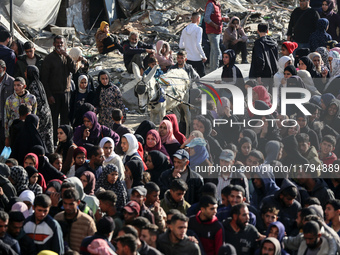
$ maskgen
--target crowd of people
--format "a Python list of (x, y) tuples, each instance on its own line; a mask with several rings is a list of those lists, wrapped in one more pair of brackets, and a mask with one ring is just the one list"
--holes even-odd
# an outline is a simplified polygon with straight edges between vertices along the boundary
[[(144, 75), (156, 68), (155, 76), (159, 77), (170, 69), (183, 67), (191, 80), (197, 81), (206, 74), (206, 65), (209, 60), (210, 72), (223, 65), (221, 79), (215, 82), (221, 98), (217, 102), (207, 101), (207, 113), (203, 116), (197, 106), (191, 109), (192, 118), (189, 136), (185, 136), (186, 128), (174, 113), (167, 114), (158, 126), (146, 119), (133, 131), (124, 124), (127, 117), (120, 88), (112, 83), (109, 72), (101, 71), (98, 75), (98, 87), (89, 73), (89, 64), (78, 47), (68, 51), (63, 36), (56, 36), (53, 42), (54, 50), (43, 59), (36, 54), (34, 44), (29, 41), (22, 45), (16, 40), (11, 50), (12, 35), (6, 30), (0, 30), (0, 149), (11, 147), (11, 156), (0, 164), (0, 253), (13, 255), (54, 254), (116, 254), (120, 255), (189, 254), (277, 255), (282, 254), (313, 255), (335, 255), (340, 253), (340, 139), (340, 85), (340, 49), (337, 45), (338, 14), (333, 12), (334, 2), (327, 0), (310, 8), (309, 0), (300, 0), (300, 5), (292, 13), (287, 36), (279, 54), (278, 43), (268, 33), (268, 24), (258, 24), (258, 38), (254, 43), (249, 79), (245, 81), (236, 61), (236, 55), (241, 53), (242, 63), (247, 63), (247, 38), (237, 17), (228, 18), (222, 17), (220, 4), (215, 0), (207, 0), (204, 16), (196, 12), (192, 14), (191, 22), (182, 32), (176, 60), (168, 42), (160, 40), (154, 46), (140, 41), (138, 32), (131, 32), (128, 39), (121, 43), (116, 35), (110, 33), (108, 23), (103, 20), (95, 36), (99, 52), (103, 55), (116, 49), (122, 53), (127, 71), (132, 73), (132, 62), (136, 63)], [(297, 87), (309, 90), (312, 96), (303, 106), (311, 115), (306, 115), (296, 107), (288, 105), (285, 116), (281, 114), (281, 89), (285, 87)], [(252, 92), (249, 102), (237, 102), (228, 91), (218, 87), (221, 82), (236, 85), (245, 94)], [(191, 89), (191, 105), (200, 105), (201, 89)], [(259, 110), (277, 109), (271, 114), (259, 117), (249, 109), (249, 104)], [(245, 103), (244, 115), (233, 115), (234, 105)], [(301, 99), (304, 95), (294, 92), (289, 99)], [(273, 88), (278, 88), (277, 101), (274, 97)], [(210, 50), (203, 46), (207, 37)], [(250, 120), (257, 125), (245, 126)], [(229, 23), (223, 32), (223, 21)]]

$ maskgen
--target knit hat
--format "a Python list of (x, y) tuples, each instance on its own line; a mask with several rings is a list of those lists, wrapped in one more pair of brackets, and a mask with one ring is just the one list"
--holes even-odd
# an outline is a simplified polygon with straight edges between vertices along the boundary
[(287, 42), (283, 42), (283, 44), (287, 49), (290, 55), (291, 54), (292, 54), (294, 50), (298, 47), (298, 44), (295, 42), (285, 41)]
[(114, 231), (115, 227), (115, 223), (111, 216), (105, 216), (99, 220), (96, 225), (98, 233), (106, 235)]

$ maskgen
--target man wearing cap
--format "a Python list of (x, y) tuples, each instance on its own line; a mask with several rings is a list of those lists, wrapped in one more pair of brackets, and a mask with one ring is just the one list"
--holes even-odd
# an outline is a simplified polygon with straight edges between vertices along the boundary
[(98, 239), (102, 239), (106, 241), (111, 249), (114, 251), (116, 250), (114, 246), (112, 245), (111, 240), (113, 234), (115, 229), (115, 223), (111, 216), (105, 216), (99, 220), (96, 225), (97, 229), (97, 231), (94, 235), (84, 238), (81, 244), (80, 249), (80, 254), (85, 255), (90, 255), (90, 254), (87, 249), (88, 245), (90, 245), (93, 240)]
[(139, 216), (140, 212), (140, 207), (138, 203), (134, 201), (129, 201), (123, 209), (124, 219), (125, 222), (124, 223), (125, 226), (131, 224), (133, 220)]
[(153, 213), (150, 210), (145, 204), (146, 199), (147, 191), (144, 186), (137, 186), (132, 189), (130, 199), (132, 201), (134, 201), (138, 203), (140, 207), (140, 211), (139, 216), (141, 216), (147, 218), (150, 222), (150, 223), (154, 224), (155, 222)]
[(5, 145), (4, 140), (5, 142), (5, 138), (4, 111), (6, 99), (14, 92), (14, 78), (7, 73), (7, 69), (5, 61), (4, 61), (0, 59), (0, 148), (1, 152), (2, 150)]
[(173, 156), (173, 161), (174, 167), (163, 172), (160, 178), (160, 182), (161, 194), (164, 194), (166, 190), (168, 190), (173, 179), (179, 178), (186, 182), (188, 186), (188, 190), (185, 194), (185, 199), (189, 204), (193, 204), (199, 201), (199, 196), (198, 191), (203, 185), (203, 179), (201, 175), (190, 169), (189, 164), (189, 153), (183, 149), (178, 149)]
[(220, 161), (220, 165), (221, 169), (220, 174), (218, 178), (217, 191), (217, 197), (218, 201), (222, 201), (221, 192), (223, 188), (231, 184), (235, 185), (239, 185), (243, 187), (245, 189), (247, 202), (248, 200), (249, 202), (249, 195), (248, 180), (244, 174), (242, 173), (234, 166), (235, 158), (233, 151), (229, 149), (224, 149), (221, 153), (219, 157)]

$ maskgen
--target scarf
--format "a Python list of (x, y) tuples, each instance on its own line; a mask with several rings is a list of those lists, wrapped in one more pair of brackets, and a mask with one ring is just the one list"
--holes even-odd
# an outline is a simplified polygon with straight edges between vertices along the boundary
[(149, 135), (154, 137), (156, 140), (156, 145), (153, 147), (149, 147), (146, 142), (145, 145), (145, 151), (149, 152), (152, 151), (156, 150), (161, 152), (167, 156), (168, 158), (169, 156), (169, 155), (162, 143), (161, 140), (161, 138), (157, 130), (153, 129), (147, 133), (147, 138)]
[[(85, 154), (85, 158), (87, 158), (87, 152), (85, 148), (80, 146), (76, 148), (73, 153), (73, 157), (75, 162), (76, 162), (76, 157), (80, 154)], [(76, 170), (80, 167), (83, 165), (78, 165), (75, 163), (74, 162), (75, 170)]]
[(226, 97), (221, 97), (222, 105), (218, 100), (217, 107), (217, 114), (221, 117), (225, 116), (225, 107), (230, 108), (230, 100)]
[(85, 171), (82, 175), (84, 175), (87, 179), (88, 182), (86, 187), (84, 188), (84, 192), (88, 195), (94, 195), (95, 186), (96, 184), (96, 180), (95, 176), (92, 172), (88, 171)]
[(138, 186), (140, 185), (144, 185), (142, 182), (143, 177), (143, 173), (144, 169), (143, 168), (143, 164), (141, 160), (130, 160), (124, 165), (126, 166), (130, 169), (132, 176), (133, 180), (132, 187)]
[(85, 75), (80, 75), (78, 78), (78, 89), (79, 93), (82, 93), (83, 94), (87, 92), (87, 88), (83, 89), (80, 88), (80, 84), (83, 79), (85, 79), (88, 84), (88, 77)]
[(253, 91), (257, 92), (258, 97), (257, 101), (258, 100), (265, 102), (269, 107), (270, 109), (271, 105), (272, 107), (271, 100), (270, 96), (267, 90), (264, 86), (260, 85), (253, 87)]
[(115, 145), (113, 139), (109, 137), (106, 137), (102, 138), (99, 144), (99, 145), (102, 149), (106, 143), (111, 143), (112, 147), (112, 151), (110, 155), (107, 158), (106, 157), (104, 162), (109, 162), (118, 156), (114, 151), (115, 147)]
[(319, 53), (324, 64), (329, 70), (330, 67), (329, 66), (328, 59), (329, 53), (325, 47), (318, 47), (316, 50), (317, 53)]
[(28, 156), (31, 156), (35, 158), (35, 162), (36, 162), (34, 166), (37, 170), (39, 165), (39, 160), (37, 155), (33, 153), (29, 153), (25, 156), (24, 161), (25, 161)]
[(141, 135), (143, 138), (145, 142), (146, 140), (146, 136), (149, 130), (154, 129), (156, 129), (156, 125), (152, 122), (148, 120), (144, 120), (137, 128), (135, 132), (135, 134)]
[(31, 85), (34, 81), (35, 82), (38, 89), (41, 100), (45, 102), (45, 105), (48, 105), (47, 97), (42, 83), (39, 78), (39, 69), (34, 65), (31, 65), (27, 66), (27, 79), (28, 83), (27, 86), (27, 90), (31, 91)]
[(159, 151), (154, 150), (149, 152), (149, 155), (151, 158), (152, 163), (154, 167), (153, 169), (149, 169), (148, 172), (150, 173), (151, 177), (151, 181), (156, 182), (158, 182), (158, 180), (162, 172), (166, 170), (171, 168), (171, 166), (166, 155)]
[(186, 138), (184, 134), (183, 134), (179, 131), (179, 127), (177, 118), (175, 114), (168, 114), (162, 119), (164, 120), (168, 119), (172, 124), (173, 129), (173, 133), (175, 137), (180, 144), (183, 144), (186, 140)]
[(227, 82), (236, 83), (236, 78), (233, 71), (233, 67), (235, 66), (236, 56), (235, 51), (231, 49), (229, 49), (225, 51), (224, 50), (223, 54), (227, 54), (229, 57), (229, 63), (228, 65), (224, 65), (221, 77), (224, 82)]
[[(93, 126), (92, 127), (89, 131), (90, 131), (90, 135), (88, 138), (89, 141), (96, 141), (97, 139), (101, 134), (101, 126), (98, 122), (97, 116), (96, 113), (95, 113), (91, 111), (87, 111), (83, 116), (83, 118), (87, 118), (91, 122)], [(83, 123), (81, 134), (83, 134), (83, 130), (84, 131), (86, 127), (87, 128)]]
[(209, 154), (207, 150), (205, 145), (198, 145), (194, 147), (193, 147), (195, 154), (190, 156), (190, 166), (193, 170), (196, 166), (198, 166), (202, 163), (207, 159), (209, 158)]
[(177, 139), (174, 137), (172, 123), (168, 120), (164, 120), (160, 123), (160, 127), (163, 124), (165, 124), (167, 128), (167, 134), (163, 137), (161, 137), (161, 140), (163, 144), (169, 144), (178, 143)]
[(28, 189), (29, 182), (28, 177), (28, 175), (25, 169), (21, 166), (13, 166), (11, 169), (10, 177), (12, 178), (14, 182), (14, 186), (17, 192), (17, 194), (19, 194), (23, 191)]
[(124, 134), (123, 137), (125, 137), (129, 145), (129, 147), (126, 153), (125, 154), (125, 155), (130, 156), (131, 156), (136, 153), (137, 153), (138, 147), (138, 142), (136, 138), (133, 134), (127, 133), (128, 134)]
[(314, 64), (313, 63), (307, 56), (304, 56), (299, 59), (307, 66), (307, 70), (312, 76)]
[(340, 59), (338, 58), (333, 58), (332, 62), (331, 63), (332, 69), (331, 73), (331, 77), (326, 85), (324, 89), (325, 92), (334, 79), (340, 76)]

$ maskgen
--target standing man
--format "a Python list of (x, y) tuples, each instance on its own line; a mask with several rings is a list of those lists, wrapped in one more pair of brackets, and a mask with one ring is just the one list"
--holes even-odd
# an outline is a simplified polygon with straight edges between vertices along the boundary
[(207, 59), (204, 52), (201, 44), (202, 40), (202, 35), (203, 31), (201, 27), (198, 26), (200, 22), (201, 16), (199, 12), (193, 12), (191, 18), (192, 23), (187, 26), (182, 32), (179, 45), (180, 48), (184, 48), (187, 53), (187, 63), (193, 66), (199, 75), (201, 77), (205, 76), (205, 67), (204, 63), (205, 63)]
[(310, 48), (309, 42), (309, 38), (312, 33), (316, 31), (317, 23), (320, 17), (317, 11), (310, 7), (310, 0), (299, 0), (300, 7), (295, 8), (291, 15), (287, 33), (287, 41), (293, 41), (298, 43), (298, 49), (303, 48)]
[(200, 202), (200, 210), (197, 214), (190, 217), (188, 225), (188, 229), (192, 230), (196, 233), (200, 240), (202, 244), (204, 250), (207, 255), (213, 255), (218, 254), (219, 248), (223, 245), (224, 239), (224, 231), (222, 223), (218, 221), (217, 216), (216, 218), (217, 206), (218, 206), (217, 201), (214, 197), (206, 195), (201, 197)]
[(2, 60), (6, 63), (7, 69), (7, 73), (12, 76), (14, 75), (15, 67), (15, 58), (16, 58), (15, 54), (13, 50), (9, 48), (9, 44), (10, 45), (12, 41), (12, 37), (10, 33), (6, 30), (2, 30), (4, 31), (0, 31), (0, 59)]
[(278, 63), (277, 65), (278, 57), (278, 45), (275, 39), (267, 35), (268, 33), (268, 24), (264, 23), (258, 24), (258, 28), (257, 32), (260, 38), (255, 41), (253, 49), (252, 60), (250, 69), (249, 74), (249, 78), (256, 78), (258, 85), (263, 85), (269, 89), (269, 93), (272, 93), (271, 89), (273, 85), (273, 75), (277, 72), (278, 68)]
[(34, 209), (34, 214), (28, 217), (25, 222), (23, 229), (28, 236), (34, 240), (36, 247), (38, 253), (43, 250), (50, 250), (55, 252), (59, 254), (64, 254), (64, 247), (63, 236), (61, 228), (57, 221), (53, 219), (50, 215), (48, 215), (51, 205), (51, 200), (49, 196), (45, 194), (42, 194), (35, 197), (33, 209)]
[(221, 7), (220, 3), (216, 0), (208, 0), (205, 7), (205, 14), (204, 19), (206, 26), (206, 31), (210, 44), (210, 56), (209, 60), (210, 66), (210, 72), (216, 70), (219, 66), (219, 57), (222, 55), (220, 49), (220, 38), (222, 31), (222, 21), (227, 22), (229, 21), (229, 18), (222, 18), (221, 11)]
[[(4, 114), (5, 110), (5, 104), (6, 100), (9, 96), (13, 94), (14, 90), (14, 78), (7, 73), (7, 69), (5, 61), (0, 59), (0, 148), (1, 152), (2, 150), (5, 145), (4, 140), (5, 142), (5, 118)], [(9, 144), (6, 145), (9, 146)]]
[(55, 216), (55, 220), (57, 220), (61, 227), (63, 231), (64, 242), (65, 248), (67, 247), (79, 253), (82, 240), (88, 236), (92, 236), (96, 231), (96, 226), (94, 220), (89, 216), (78, 209), (80, 202), (79, 192), (74, 189), (66, 189), (63, 194), (63, 206), (65, 210), (59, 213)]
[(69, 117), (68, 119), (69, 109), (70, 94), (71, 84), (71, 77), (70, 73), (75, 73), (76, 68), (75, 64), (72, 59), (67, 53), (64, 44), (64, 38), (58, 35), (54, 37), (54, 41), (53, 45), (56, 49), (46, 57), (43, 63), (41, 76), (41, 80), (45, 89), (48, 100), (51, 110), (53, 123), (54, 141), (56, 144), (57, 140), (57, 129), (59, 125), (58, 120), (60, 114), (60, 125), (69, 124)]

